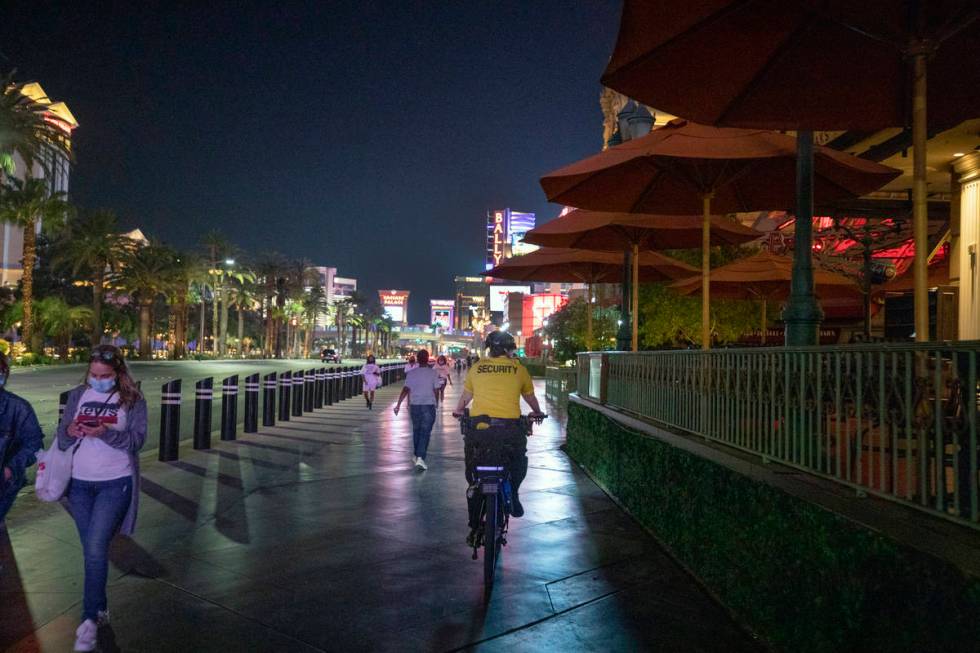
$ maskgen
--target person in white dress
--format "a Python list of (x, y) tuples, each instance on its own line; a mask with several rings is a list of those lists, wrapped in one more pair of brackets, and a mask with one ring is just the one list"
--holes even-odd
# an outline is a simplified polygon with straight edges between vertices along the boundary
[(376, 363), (376, 358), (372, 355), (368, 355), (365, 365), (361, 368), (361, 374), (363, 378), (363, 392), (366, 402), (366, 406), (373, 411), (373, 403), (376, 389), (381, 386), (381, 369)]

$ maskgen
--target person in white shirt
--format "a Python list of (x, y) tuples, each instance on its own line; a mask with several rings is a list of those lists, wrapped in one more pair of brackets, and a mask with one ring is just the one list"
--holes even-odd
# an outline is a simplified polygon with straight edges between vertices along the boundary
[(96, 649), (98, 627), (108, 623), (106, 588), (109, 544), (116, 533), (133, 534), (138, 504), (140, 479), (138, 454), (145, 441), (147, 429), (146, 403), (129, 372), (120, 350), (112, 345), (102, 345), (92, 350), (84, 385), (70, 391), (57, 431), (58, 447), (64, 451), (72, 448), (73, 456), (71, 480), (66, 493), (67, 506), (80, 536), (84, 562), (84, 582), (81, 624), (76, 631), (75, 651), (91, 651)]
[(418, 366), (407, 373), (401, 393), (394, 408), (394, 414), (398, 415), (402, 402), (408, 398), (413, 429), (413, 462), (419, 470), (427, 470), (425, 459), (435, 417), (436, 394), (441, 386), (436, 370), (428, 365), (429, 353), (423, 349), (417, 353)]
[(361, 374), (363, 378), (363, 383), (362, 388), (367, 407), (373, 411), (373, 403), (376, 389), (381, 386), (381, 369), (376, 363), (376, 358), (372, 355), (368, 355), (365, 365), (361, 368)]
[(438, 403), (444, 402), (445, 391), (447, 384), (452, 386), (451, 376), (453, 367), (449, 364), (446, 355), (440, 355), (437, 359), (436, 364), (434, 368), (440, 381), (440, 386), (436, 393), (436, 399)]

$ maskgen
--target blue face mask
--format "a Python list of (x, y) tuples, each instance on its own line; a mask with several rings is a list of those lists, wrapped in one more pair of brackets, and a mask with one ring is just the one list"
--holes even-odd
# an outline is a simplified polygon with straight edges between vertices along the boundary
[(0, 376), (0, 388), (3, 388), (5, 385), (7, 378), (6, 376)]
[(107, 393), (111, 391), (115, 388), (116, 382), (116, 378), (100, 379), (90, 376), (88, 377), (88, 384), (94, 391), (102, 393)]

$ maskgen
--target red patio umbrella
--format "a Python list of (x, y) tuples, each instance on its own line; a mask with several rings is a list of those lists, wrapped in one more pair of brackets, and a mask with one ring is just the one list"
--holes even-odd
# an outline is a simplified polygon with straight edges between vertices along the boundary
[[(623, 251), (611, 252), (557, 248), (543, 248), (528, 254), (507, 259), (499, 265), (486, 272), (487, 276), (519, 281), (562, 282), (578, 282), (588, 284), (587, 334), (586, 341), (591, 348), (592, 336), (592, 317), (593, 285), (597, 283), (619, 283), (622, 278), (624, 259)], [(637, 257), (640, 279), (646, 282), (673, 281), (697, 272), (696, 268), (656, 252), (644, 252)]]
[[(702, 254), (702, 348), (709, 348), (709, 240), (711, 212), (724, 213), (789, 208), (795, 201), (796, 141), (793, 137), (765, 130), (716, 128), (680, 120), (675, 120), (643, 137), (631, 140), (546, 175), (541, 184), (549, 200), (585, 209), (673, 214), (691, 214), (701, 209), (703, 219)], [(815, 148), (815, 188), (823, 201), (834, 201), (862, 195), (877, 189), (900, 175), (900, 171), (824, 147)]]
[[(730, 299), (762, 300), (762, 343), (766, 340), (767, 306), (769, 301), (783, 299), (789, 296), (793, 265), (793, 258), (761, 252), (712, 270), (711, 289), (714, 296)], [(820, 269), (814, 269), (814, 283), (817, 294), (823, 297), (859, 297), (864, 293), (854, 281), (842, 275)], [(674, 282), (671, 287), (683, 294), (693, 295), (701, 291), (701, 277), (696, 276)]]
[[(808, 130), (816, 129), (865, 131), (912, 125), (913, 154), (913, 210), (915, 229), (915, 317), (917, 339), (928, 339), (926, 174), (927, 107), (933, 126), (940, 131), (975, 116), (980, 102), (980, 12), (976, 0), (864, 0), (706, 0), (694, 3), (684, 0), (625, 0), (618, 41), (602, 80), (605, 85), (652, 106), (705, 123), (737, 127)], [(809, 176), (804, 148), (813, 143), (810, 131), (799, 132), (801, 180)], [(812, 197), (803, 186), (796, 217), (807, 221), (812, 214)], [(809, 264), (809, 230), (798, 234), (803, 246), (795, 248), (802, 267)]]
[[(551, 247), (570, 247), (601, 251), (631, 251), (633, 263), (631, 274), (632, 299), (623, 303), (631, 306), (631, 347), (634, 352), (638, 347), (638, 295), (640, 250), (695, 248), (702, 245), (705, 234), (701, 216), (662, 216), (642, 214), (589, 211), (578, 209), (525, 234), (524, 242)], [(745, 243), (762, 236), (759, 232), (718, 216), (708, 217), (713, 228), (709, 233), (710, 245), (728, 245)]]

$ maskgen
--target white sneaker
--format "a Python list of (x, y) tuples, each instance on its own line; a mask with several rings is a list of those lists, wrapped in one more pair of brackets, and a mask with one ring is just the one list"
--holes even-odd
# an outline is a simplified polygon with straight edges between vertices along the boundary
[(419, 458), (413, 455), (412, 460), (413, 465), (417, 465), (419, 460)]
[(427, 466), (423, 458), (420, 457), (416, 459), (416, 467), (422, 470), (426, 470)]
[(97, 638), (98, 628), (96, 622), (90, 619), (85, 619), (76, 630), (76, 639), (73, 650), (86, 652), (95, 651), (97, 644)]

